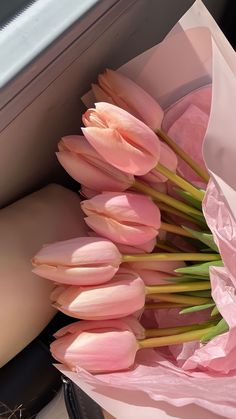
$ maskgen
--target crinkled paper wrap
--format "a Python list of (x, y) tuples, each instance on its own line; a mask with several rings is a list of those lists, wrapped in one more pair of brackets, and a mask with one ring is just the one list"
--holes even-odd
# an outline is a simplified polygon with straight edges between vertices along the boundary
[[(76, 383), (103, 407), (117, 418), (123, 419), (140, 418), (216, 418), (221, 416), (234, 419), (236, 415), (236, 370), (234, 366), (236, 355), (236, 297), (235, 293), (236, 279), (235, 256), (236, 250), (236, 180), (235, 171), (236, 143), (235, 139), (236, 125), (235, 109), (236, 99), (236, 57), (234, 51), (201, 1), (197, 0), (167, 36), (164, 41), (121, 67), (120, 71), (135, 81), (159, 101), (165, 109), (185, 95), (212, 82), (212, 99), (210, 115), (203, 150), (203, 156), (212, 178), (208, 188), (204, 203), (204, 212), (215, 239), (220, 249), (225, 264), (225, 268), (211, 268), (211, 279), (214, 298), (220, 311), (230, 326), (229, 332), (217, 337), (205, 346), (195, 342), (177, 346), (170, 350), (139, 350), (135, 367), (129, 371), (93, 376), (85, 371), (79, 369), (78, 374), (68, 371), (62, 366), (57, 367)], [(90, 96), (86, 95), (85, 102), (89, 104)]]

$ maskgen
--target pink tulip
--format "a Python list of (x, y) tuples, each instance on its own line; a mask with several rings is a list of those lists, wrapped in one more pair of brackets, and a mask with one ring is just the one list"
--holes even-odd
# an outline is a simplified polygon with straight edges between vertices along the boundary
[[(151, 253), (154, 248), (156, 244), (156, 238), (153, 239), (147, 242), (143, 243), (139, 245), (134, 246), (126, 245), (118, 243), (115, 243), (117, 247), (121, 254), (136, 254), (141, 253), (139, 254), (146, 253)], [(88, 232), (88, 235), (91, 237), (98, 237), (98, 235), (92, 230)], [(160, 235), (161, 235), (166, 232), (163, 231), (160, 231)]]
[(107, 69), (103, 74), (99, 75), (98, 79), (99, 83), (99, 87), (92, 86), (93, 92), (97, 100), (104, 100), (112, 103), (126, 110), (142, 121), (152, 129), (160, 128), (163, 119), (164, 113), (162, 109), (155, 99), (133, 81), (120, 73), (112, 70)]
[(83, 122), (86, 128), (82, 128), (83, 133), (89, 142), (104, 159), (112, 165), (125, 172), (137, 175), (143, 175), (147, 173), (157, 165), (160, 155), (160, 142), (154, 132), (145, 124), (124, 110), (106, 102), (95, 103), (95, 109), (88, 109), (83, 116)]
[(55, 307), (64, 313), (70, 316), (86, 320), (97, 320), (112, 319), (127, 316), (143, 308), (145, 303), (145, 288), (142, 279), (135, 273), (121, 268), (109, 283), (94, 287), (89, 287), (69, 286), (65, 287), (61, 286), (55, 288), (51, 294), (51, 298)]
[[(176, 154), (164, 143), (160, 142), (161, 149), (159, 163), (160, 163), (174, 173), (176, 172), (178, 161)], [(168, 179), (163, 175), (156, 170), (151, 170), (150, 172), (143, 176), (142, 175), (142, 179), (146, 182), (152, 184), (150, 185), (156, 184), (162, 182), (166, 182)]]
[(59, 150), (56, 154), (60, 163), (72, 178), (88, 188), (98, 191), (110, 190), (117, 191), (122, 191), (128, 189), (134, 182), (134, 177), (130, 174), (125, 174), (105, 161), (87, 141), (83, 136), (75, 135), (62, 138), (58, 145)]
[(82, 209), (87, 216), (85, 220), (89, 227), (93, 229), (96, 233), (109, 239), (115, 242), (130, 245), (137, 245), (148, 242), (157, 236), (160, 225), (160, 211), (150, 198), (144, 195), (132, 193), (119, 193), (107, 192), (82, 202), (81, 205)]
[[(119, 106), (118, 104), (114, 102), (112, 98), (97, 84), (92, 83), (91, 86), (93, 94), (96, 100), (96, 102), (105, 102), (113, 104)], [(127, 107), (120, 106), (122, 108), (128, 111), (129, 110), (125, 108)], [(130, 113), (132, 113), (131, 111)]]
[(139, 254), (146, 253), (151, 253), (154, 248), (156, 244), (156, 238), (153, 239), (147, 242), (143, 243), (139, 245), (133, 246), (116, 243), (116, 245), (121, 254), (136, 254), (141, 253)]
[(184, 262), (178, 261), (152, 261), (150, 262), (136, 262), (126, 263), (125, 266), (126, 269), (130, 269), (136, 272), (140, 277), (144, 281), (145, 285), (150, 285), (167, 284), (166, 279), (169, 277), (176, 276), (175, 269), (185, 266)]
[(68, 334), (80, 333), (86, 331), (108, 331), (109, 329), (113, 331), (116, 330), (127, 330), (131, 332), (135, 335), (137, 339), (145, 339), (145, 329), (141, 324), (136, 317), (132, 316), (123, 317), (123, 318), (108, 320), (96, 320), (92, 321), (82, 320), (68, 325), (62, 328), (53, 335), (56, 339), (57, 338), (64, 336)]
[(115, 245), (111, 242), (105, 239), (100, 238), (80, 237), (43, 246), (41, 250), (35, 255), (32, 261), (34, 267), (33, 272), (43, 277), (56, 282), (75, 285), (92, 285), (105, 283), (111, 279), (117, 271), (121, 262), (121, 255)]
[(105, 322), (95, 322), (91, 321), (86, 323), (90, 323), (90, 331), (87, 324), (83, 332), (83, 321), (68, 326), (57, 333), (55, 337), (60, 336), (51, 344), (50, 349), (52, 354), (55, 359), (64, 364), (74, 371), (83, 368), (93, 373), (117, 371), (126, 369), (133, 365), (137, 350), (139, 349), (137, 341), (133, 332), (129, 330), (129, 326), (125, 331), (124, 322), (119, 326), (118, 320), (112, 320)]

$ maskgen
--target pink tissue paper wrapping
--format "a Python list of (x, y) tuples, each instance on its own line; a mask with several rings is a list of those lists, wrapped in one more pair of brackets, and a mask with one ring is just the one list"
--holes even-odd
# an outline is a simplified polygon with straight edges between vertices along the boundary
[[(217, 25), (201, 1), (197, 0), (161, 43), (122, 66), (119, 70), (139, 84), (157, 100), (166, 111), (163, 128), (174, 136), (181, 129), (181, 125), (186, 118), (200, 124), (190, 145), (186, 144), (186, 150), (191, 149), (191, 154), (203, 165), (202, 155), (211, 177), (203, 205), (204, 213), (221, 253), (225, 266), (221, 268), (212, 267), (210, 271), (213, 295), (219, 310), (229, 325), (229, 331), (215, 338), (204, 346), (195, 342), (159, 350), (146, 349), (139, 351), (134, 368), (128, 371), (94, 376), (81, 369), (76, 373), (69, 371), (63, 366), (57, 365), (58, 369), (77, 384), (104, 408), (117, 418), (123, 419), (142, 418), (186, 418), (191, 417), (214, 418), (219, 417), (236, 418), (236, 370), (234, 361), (236, 356), (236, 268), (234, 263), (236, 252), (236, 180), (235, 171), (236, 143), (234, 139), (236, 130), (235, 106), (236, 100), (236, 55)], [(168, 324), (178, 324), (176, 312), (168, 313)], [(155, 321), (164, 328), (166, 316), (156, 314)], [(89, 105), (90, 98), (89, 93), (83, 100)], [(183, 165), (179, 171), (187, 170)], [(200, 142), (206, 132), (203, 144)]]

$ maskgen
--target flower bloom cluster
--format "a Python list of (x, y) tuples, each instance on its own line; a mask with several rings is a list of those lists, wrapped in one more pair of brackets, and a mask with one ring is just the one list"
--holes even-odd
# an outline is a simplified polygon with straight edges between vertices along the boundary
[[(134, 364), (137, 351), (141, 348), (163, 346), (200, 339), (213, 331), (217, 321), (213, 318), (202, 324), (189, 326), (181, 325), (178, 330), (146, 329), (140, 324), (148, 311), (169, 308), (194, 309), (198, 306), (214, 305), (210, 291), (210, 281), (205, 277), (188, 275), (186, 262), (202, 262), (219, 263), (220, 257), (217, 251), (202, 252), (203, 246), (215, 249), (208, 244), (198, 245), (206, 239), (206, 225), (201, 211), (202, 191), (177, 174), (178, 158), (175, 151), (157, 136), (157, 130), (161, 130), (164, 112), (156, 101), (133, 82), (115, 72), (108, 70), (99, 77), (99, 85), (92, 86), (96, 98), (103, 101), (95, 104), (95, 108), (88, 109), (83, 116), (82, 134), (62, 138), (58, 145), (57, 158), (68, 173), (81, 184), (81, 192), (85, 198), (81, 203), (88, 229), (88, 236), (46, 245), (32, 259), (35, 273), (54, 282), (55, 287), (51, 295), (52, 304), (66, 315), (81, 320), (58, 331), (51, 346), (53, 357), (73, 370), (82, 367), (93, 373), (127, 369)], [(177, 185), (177, 192), (173, 193), (173, 184)], [(202, 173), (203, 169), (199, 167), (195, 172)], [(209, 233), (208, 243), (212, 243)], [(183, 248), (191, 250), (183, 253)]]

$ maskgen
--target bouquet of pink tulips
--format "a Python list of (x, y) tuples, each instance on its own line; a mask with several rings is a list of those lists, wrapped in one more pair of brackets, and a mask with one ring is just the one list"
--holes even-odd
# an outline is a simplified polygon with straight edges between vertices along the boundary
[[(52, 303), (57, 309), (79, 321), (75, 321), (57, 332), (51, 347), (52, 355), (68, 370), (67, 375), (80, 385), (82, 379), (88, 384), (100, 386), (111, 399), (109, 388), (114, 387), (122, 392), (122, 388), (145, 393), (151, 401), (166, 400), (178, 406), (193, 402), (227, 417), (235, 418), (236, 406), (230, 389), (235, 388), (234, 356), (236, 352), (235, 329), (236, 319), (235, 268), (234, 264), (236, 225), (229, 208), (232, 201), (229, 189), (225, 187), (226, 195), (222, 192), (222, 179), (214, 172), (211, 155), (212, 147), (205, 144), (205, 155), (210, 163), (208, 172), (202, 157), (202, 146), (205, 135), (211, 140), (213, 121), (217, 129), (222, 130), (216, 116), (217, 68), (215, 64), (215, 77), (202, 83), (204, 68), (199, 70), (199, 84), (178, 96), (178, 100), (168, 103), (168, 95), (160, 94), (161, 104), (152, 95), (143, 88), (148, 79), (140, 79), (142, 87), (126, 75), (129, 64), (122, 72), (109, 70), (98, 76), (98, 84), (92, 84), (92, 91), (95, 104), (83, 114), (82, 134), (62, 138), (58, 145), (57, 158), (68, 174), (81, 185), (81, 195), (85, 198), (81, 203), (88, 229), (88, 236), (46, 245), (33, 257), (34, 273), (56, 282), (51, 297)], [(217, 29), (199, 0), (188, 14), (195, 16), (201, 11), (200, 19), (208, 21), (212, 33), (197, 28), (188, 34), (192, 49), (201, 39), (212, 40), (213, 60), (217, 60), (212, 34)], [(181, 34), (170, 35), (157, 52), (164, 55), (170, 46), (180, 45)], [(203, 63), (207, 56), (205, 44), (199, 49)], [(170, 86), (176, 95), (181, 82), (176, 83), (174, 91), (170, 77)], [(187, 25), (185, 16), (181, 26)]]
[[(79, 365), (91, 372), (107, 372), (132, 367), (138, 349), (158, 347), (195, 341), (206, 341), (228, 330), (228, 324), (219, 313), (211, 294), (209, 275), (209, 266), (222, 266), (221, 257), (212, 235), (208, 229), (200, 207), (206, 192), (190, 183), (187, 175), (178, 176), (178, 157), (199, 176), (199, 182), (205, 182), (209, 179), (205, 168), (192, 158), (161, 129), (164, 112), (156, 101), (131, 80), (109, 69), (99, 77), (100, 86), (93, 86), (94, 92), (108, 101), (100, 102), (83, 114), (83, 136), (64, 137), (59, 144), (58, 159), (70, 175), (82, 185), (84, 195), (91, 197), (81, 202), (81, 207), (86, 216), (85, 221), (90, 229), (87, 236), (44, 246), (33, 259), (34, 272), (57, 283), (51, 297), (55, 307), (70, 316), (84, 320), (58, 332), (56, 341), (50, 347), (55, 358), (74, 369)], [(158, 317), (158, 310), (177, 308), (183, 315), (183, 324), (172, 327), (171, 317), (169, 326), (143, 329), (138, 319), (145, 318), (146, 311), (153, 310)], [(184, 324), (184, 313), (196, 312), (206, 310), (204, 321), (191, 324)], [(104, 345), (109, 347), (109, 357), (101, 350)], [(208, 87), (202, 96), (204, 105), (209, 92)], [(197, 121), (203, 130), (205, 119)], [(173, 196), (174, 190), (182, 199)], [(167, 237), (171, 232), (172, 244)], [(189, 252), (183, 251), (183, 247), (189, 248)], [(137, 118), (125, 109), (129, 109)], [(117, 107), (118, 102), (123, 108)], [(190, 118), (192, 124), (194, 116)]]

